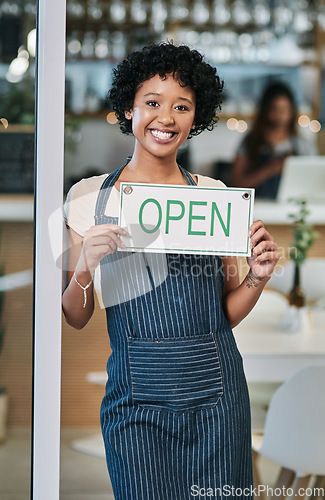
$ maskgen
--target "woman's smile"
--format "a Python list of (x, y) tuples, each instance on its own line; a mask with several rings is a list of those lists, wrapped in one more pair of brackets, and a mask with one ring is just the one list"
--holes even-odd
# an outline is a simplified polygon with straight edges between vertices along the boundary
[(150, 132), (154, 139), (158, 142), (162, 144), (171, 142), (175, 137), (177, 135), (175, 132), (167, 130), (153, 129), (149, 129)]

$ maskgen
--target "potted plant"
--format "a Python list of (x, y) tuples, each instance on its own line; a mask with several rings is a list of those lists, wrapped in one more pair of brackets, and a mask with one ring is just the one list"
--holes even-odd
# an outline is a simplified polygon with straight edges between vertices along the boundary
[(314, 229), (312, 225), (306, 220), (310, 212), (308, 209), (306, 200), (302, 199), (298, 200), (295, 199), (291, 200), (297, 205), (298, 209), (297, 213), (288, 214), (293, 221), (293, 232), (294, 240), (291, 244), (289, 252), (289, 256), (295, 265), (294, 272), (294, 279), (293, 286), (288, 297), (290, 305), (299, 308), (303, 307), (305, 304), (305, 296), (301, 287), (301, 266), (306, 259), (308, 251), (318, 237), (318, 233)]
[[(0, 385), (0, 443), (4, 441), (6, 436), (6, 423), (7, 417), (8, 399), (8, 395), (5, 387)], [(0, 289), (0, 357), (4, 342), (5, 328), (2, 317), (4, 302), (4, 292)], [(4, 270), (3, 266), (0, 266), (0, 279), (4, 274)], [(1, 240), (1, 230), (0, 232), (0, 242)]]

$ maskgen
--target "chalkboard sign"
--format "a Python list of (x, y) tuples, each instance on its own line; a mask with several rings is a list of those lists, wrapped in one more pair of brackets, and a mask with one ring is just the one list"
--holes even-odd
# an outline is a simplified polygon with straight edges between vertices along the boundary
[(24, 193), (28, 194), (33, 193), (34, 187), (34, 133), (18, 133), (2, 132), (0, 135), (0, 193)]

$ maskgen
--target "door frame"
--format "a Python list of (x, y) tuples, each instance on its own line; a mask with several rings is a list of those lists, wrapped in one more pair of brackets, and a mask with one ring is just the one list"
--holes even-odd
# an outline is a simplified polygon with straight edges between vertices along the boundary
[[(36, 500), (58, 500), (60, 479), (60, 408), (61, 386), (61, 343), (62, 311), (61, 306), (62, 284), (62, 271), (58, 268), (52, 255), (48, 227), (48, 219), (55, 210), (62, 206), (63, 198), (64, 158), (65, 51), (66, 13), (66, 0), (37, 0), (37, 44), (36, 67), (35, 167), (34, 231), (33, 350), (32, 456), (31, 499)], [(62, 243), (62, 225), (57, 225), (57, 243)]]

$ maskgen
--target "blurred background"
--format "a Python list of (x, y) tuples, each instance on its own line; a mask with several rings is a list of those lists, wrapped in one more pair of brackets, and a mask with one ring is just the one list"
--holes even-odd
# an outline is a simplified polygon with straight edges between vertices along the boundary
[[(109, 172), (120, 166), (133, 149), (133, 138), (121, 134), (116, 118), (106, 98), (114, 66), (131, 51), (153, 41), (172, 40), (177, 44), (184, 43), (202, 52), (225, 82), (223, 103), (216, 128), (188, 141), (180, 151), (179, 162), (191, 172), (219, 178), (229, 185), (236, 185), (235, 163), (244, 157), (243, 141), (254, 128), (265, 88), (272, 83), (288, 87), (294, 98), (294, 136), (306, 146), (271, 153), (281, 157), (281, 174), (286, 179), (278, 194), (262, 196), (256, 203), (255, 218), (262, 218), (281, 247), (281, 269), (287, 269), (284, 278), (278, 277), (269, 287), (269, 296), (235, 334), (244, 359), (252, 399), (253, 431), (263, 432), (266, 412), (274, 392), (295, 370), (316, 361), (325, 365), (325, 333), (320, 326), (324, 318), (325, 290), (320, 287), (315, 291), (307, 280), (301, 263), (291, 258), (289, 247), (298, 248), (301, 241), (294, 231), (299, 223), (301, 204), (290, 204), (288, 200), (292, 178), (292, 167), (283, 166), (287, 157), (308, 155), (305, 164), (300, 165), (293, 188), (306, 203), (309, 213), (303, 213), (303, 235), (318, 234), (304, 250), (304, 265), (316, 262), (318, 267), (325, 257), (325, 199), (313, 199), (312, 192), (318, 184), (325, 193), (325, 164), (322, 157), (325, 153), (325, 1), (311, 0), (67, 0), (65, 167), (64, 195), (81, 178)], [(32, 381), (32, 289), (35, 90), (36, 0), (0, 0), (0, 367), (0, 496), (4, 499), (29, 499)], [(62, 431), (61, 499), (88, 499), (112, 498), (99, 433), (99, 408), (104, 392), (106, 362), (110, 352), (104, 312), (100, 307), (81, 335), (63, 322), (61, 427)], [(273, 484), (280, 469), (277, 464), (265, 459), (261, 463), (262, 482)], [(295, 285), (295, 270), (299, 267), (299, 289), (304, 297), (300, 306), (290, 295)], [(257, 336), (259, 327), (271, 335), (258, 348)], [(294, 318), (287, 316), (294, 306), (299, 312)], [(319, 268), (311, 282), (319, 282)], [(245, 274), (245, 262), (240, 262), (241, 273)], [(301, 175), (301, 167), (307, 175), (308, 183)], [(270, 351), (275, 358), (264, 358)], [(245, 183), (245, 172), (239, 184)], [(308, 319), (313, 312), (312, 326)], [(301, 357), (297, 358), (297, 345)]]

